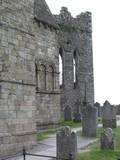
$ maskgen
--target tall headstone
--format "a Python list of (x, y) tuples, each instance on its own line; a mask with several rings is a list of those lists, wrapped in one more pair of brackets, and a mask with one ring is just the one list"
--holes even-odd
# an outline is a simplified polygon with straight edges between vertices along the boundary
[(68, 159), (71, 153), (73, 159), (75, 160), (76, 159), (77, 151), (77, 137), (76, 133), (72, 132), (71, 131), (69, 127), (64, 127), (66, 128), (62, 128), (57, 134), (57, 140), (56, 138), (57, 146), (57, 157), (61, 159), (64, 158), (64, 159)]
[(80, 106), (80, 102), (78, 98), (75, 105), (75, 110), (73, 116), (73, 121), (76, 122), (81, 122), (81, 115)]
[(102, 116), (101, 115), (101, 108), (100, 103), (97, 102), (93, 105), (97, 108), (98, 112), (98, 117)]
[(111, 105), (108, 101), (105, 101), (105, 102), (102, 108), (102, 115), (103, 127), (106, 128), (116, 128), (116, 111), (115, 107)]
[(85, 106), (82, 108), (82, 135), (88, 137), (94, 137), (96, 136), (97, 126), (97, 111), (96, 107), (93, 106), (89, 104)]
[(101, 149), (114, 149), (114, 134), (111, 128), (106, 128), (108, 129), (104, 130), (103, 134), (102, 132), (101, 135)]
[(64, 111), (64, 120), (67, 121), (71, 121), (72, 119), (72, 112), (71, 107), (67, 106)]

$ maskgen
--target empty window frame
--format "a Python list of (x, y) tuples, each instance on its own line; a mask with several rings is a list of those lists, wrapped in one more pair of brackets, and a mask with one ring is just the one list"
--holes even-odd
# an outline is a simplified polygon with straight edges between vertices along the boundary
[(63, 58), (62, 55), (63, 57), (62, 53), (62, 49), (60, 47), (59, 52), (59, 85), (62, 86), (63, 84)]

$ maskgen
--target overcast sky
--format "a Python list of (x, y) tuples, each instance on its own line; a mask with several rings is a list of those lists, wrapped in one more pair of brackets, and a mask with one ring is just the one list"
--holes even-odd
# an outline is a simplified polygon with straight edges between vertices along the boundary
[(95, 94), (95, 101), (97, 101), (101, 103), (102, 104), (105, 100), (109, 100), (112, 104), (120, 104), (120, 51), (120, 0), (68, 0), (46, 0), (52, 12), (52, 13), (57, 14), (59, 13), (61, 6), (67, 6), (72, 15), (75, 16), (82, 12), (86, 11), (90, 11), (92, 12), (93, 26), (93, 50), (94, 64)]

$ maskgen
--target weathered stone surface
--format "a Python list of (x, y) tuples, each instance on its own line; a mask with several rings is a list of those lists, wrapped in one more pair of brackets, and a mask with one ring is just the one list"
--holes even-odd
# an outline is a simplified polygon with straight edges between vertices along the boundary
[(61, 131), (60, 130), (57, 134), (57, 157), (63, 159), (61, 158), (68, 159), (70, 154), (72, 154), (73, 159), (76, 159), (77, 153), (77, 137), (76, 133), (72, 132), (71, 134), (71, 131), (69, 127), (65, 127), (67, 128), (62, 128)]
[[(35, 14), (34, 9), (34, 1), (28, 0), (20, 0), (10, 1), (2, 0), (2, 2), (0, 5), (0, 67), (0, 129), (0, 135), (3, 140), (0, 144), (0, 157), (6, 155), (14, 154), (22, 150), (23, 146), (29, 148), (36, 143), (36, 122), (40, 126), (45, 125), (58, 124), (60, 117), (60, 103), (59, 80), (58, 48), (57, 47), (58, 45), (56, 32), (53, 28), (51, 29), (48, 24), (44, 24), (35, 20), (34, 18)], [(45, 76), (42, 83), (41, 78), (41, 74), (40, 65), (45, 65)], [(40, 84), (45, 84), (45, 88), (40, 88), (41, 85), (38, 86), (38, 82)]]
[(71, 121), (72, 119), (72, 111), (70, 106), (67, 106), (64, 111), (64, 120), (67, 121)]
[(79, 113), (75, 113), (73, 119), (74, 122), (81, 122), (81, 117), (82, 119), (81, 114), (82, 113), (77, 112)]
[(107, 128), (106, 131), (105, 129), (103, 133), (101, 133), (101, 149), (114, 149), (115, 146), (114, 141), (114, 134), (111, 128)]
[(116, 108), (113, 106), (107, 101), (106, 101), (103, 106), (102, 109), (102, 115), (103, 127), (106, 128), (116, 128)]
[[(36, 135), (36, 123), (39, 130), (43, 125), (46, 127), (56, 125), (58, 124), (61, 116), (61, 109), (63, 114), (64, 109), (67, 105), (71, 106), (73, 114), (77, 109), (77, 107), (81, 108), (81, 103), (83, 100), (85, 88), (84, 87), (84, 83), (87, 76), (87, 98), (92, 105), (94, 101), (93, 69), (92, 50), (92, 44), (91, 15), (89, 12), (83, 13), (76, 18), (72, 17), (65, 7), (61, 10), (61, 14), (55, 17), (56, 22), (55, 23), (54, 18), (48, 8), (47, 4), (42, 0), (32, 1), (34, 0), (2, 0), (0, 4), (0, 78), (0, 134), (3, 140), (0, 144), (0, 155), (7, 155), (21, 151), (22, 147), (24, 146), (28, 148), (36, 143), (35, 137)], [(63, 73), (64, 81), (63, 88), (61, 88), (61, 103), (60, 100), (59, 75), (59, 49), (62, 48), (63, 54), (63, 67), (64, 65)], [(76, 53), (76, 66), (76, 83), (74, 83), (73, 76), (73, 57)], [(59, 30), (55, 30), (59, 25)], [(42, 12), (42, 14), (38, 14)]]
[[(64, 116), (64, 108), (68, 105), (72, 107), (73, 115), (76, 111), (77, 105), (81, 106), (79, 107), (81, 108), (82, 107), (81, 102), (83, 102), (84, 98), (85, 89), (84, 84), (85, 84), (85, 80), (87, 80), (87, 99), (93, 106), (94, 102), (94, 93), (93, 72), (93, 63), (92, 42), (92, 26), (91, 28), (92, 22), (91, 17), (91, 13), (89, 12), (82, 13), (75, 18), (73, 18), (71, 14), (67, 9), (66, 7), (62, 7), (60, 14), (55, 16), (56, 20), (59, 25), (60, 29), (60, 31), (58, 31), (58, 39), (60, 51), (62, 56), (63, 64), (63, 84), (61, 87), (61, 102), (62, 112)], [(75, 59), (76, 71), (76, 82), (74, 79), (74, 75), (73, 58)], [(78, 103), (79, 100), (79, 104)]]
[(84, 106), (82, 109), (82, 135), (88, 137), (94, 137), (96, 136), (97, 126), (97, 109), (94, 107), (90, 105), (86, 105), (88, 106)]
[(97, 102), (93, 105), (97, 108), (98, 112), (98, 117), (101, 117), (101, 108), (100, 103)]

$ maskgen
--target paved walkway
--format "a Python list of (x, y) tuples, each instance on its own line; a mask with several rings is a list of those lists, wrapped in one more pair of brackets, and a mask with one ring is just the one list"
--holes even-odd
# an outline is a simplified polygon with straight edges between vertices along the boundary
[[(53, 135), (48, 135), (50, 136), (46, 139), (37, 144), (34, 148), (28, 151), (30, 153), (41, 155), (56, 156), (56, 134), (51, 134)], [(81, 151), (87, 146), (91, 143), (95, 142), (98, 139), (96, 138), (85, 138), (81, 136), (80, 135), (80, 131), (83, 129), (81, 128), (75, 128), (77, 129), (72, 129), (72, 131), (77, 132), (77, 147), (79, 152)], [(47, 160), (50, 158), (45, 158), (35, 157), (27, 156), (27, 160)], [(23, 156), (19, 156), (21, 157), (18, 157), (10, 159), (8, 160), (23, 160)]]
[[(53, 135), (48, 135), (50, 136), (46, 139), (42, 141), (33, 148), (34, 149), (29, 150), (30, 153), (42, 155), (55, 156), (56, 156), (56, 134), (51, 134)], [(86, 146), (87, 147), (90, 144), (95, 142), (96, 140), (97, 142), (97, 138), (88, 138), (80, 136), (80, 130), (81, 132), (82, 128), (77, 128), (75, 129), (71, 129), (75, 132), (77, 132), (77, 146), (78, 152), (82, 152)], [(50, 158), (47, 158), (33, 157), (27, 156), (27, 160), (47, 160)], [(19, 157), (18, 157), (10, 159), (8, 160), (23, 160), (23, 157), (21, 156)], [(120, 126), (120, 119), (117, 123), (118, 126)], [(101, 124), (99, 124), (99, 127), (103, 125)]]

